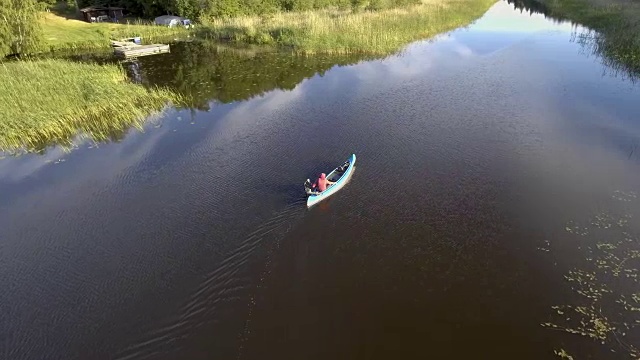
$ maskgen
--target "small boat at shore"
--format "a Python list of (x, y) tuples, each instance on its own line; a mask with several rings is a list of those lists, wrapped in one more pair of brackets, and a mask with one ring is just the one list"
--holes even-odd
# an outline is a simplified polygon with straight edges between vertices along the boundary
[(311, 181), (308, 178), (304, 184), (305, 190), (308, 196), (307, 203), (307, 207), (311, 207), (339, 191), (347, 183), (355, 168), (356, 155), (352, 154), (347, 161), (332, 171), (327, 176), (327, 180), (335, 183), (328, 186), (326, 190), (321, 192), (312, 189)]

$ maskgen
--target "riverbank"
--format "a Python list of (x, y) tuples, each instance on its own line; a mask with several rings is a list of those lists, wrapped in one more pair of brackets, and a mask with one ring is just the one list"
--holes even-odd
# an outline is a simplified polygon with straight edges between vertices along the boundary
[(396, 51), (410, 42), (430, 37), (469, 24), (483, 14), (497, 0), (423, 0), (420, 4), (397, 8), (376, 10), (342, 9), (319, 10), (298, 12), (282, 12), (259, 16), (242, 16), (227, 18), (204, 18), (202, 24), (191, 30), (178, 27), (170, 28), (145, 24), (141, 22), (130, 24), (96, 23), (92, 24), (48, 13), (43, 18), (43, 30), (46, 35), (42, 51), (54, 51), (74, 49), (94, 49), (110, 47), (109, 39), (141, 36), (147, 42), (159, 39), (193, 37), (243, 44), (271, 45), (307, 54), (322, 53), (359, 53), (384, 54)]
[(335, 10), (323, 10), (303, 12), (277, 13), (269, 17), (248, 16), (205, 21), (207, 37), (239, 43), (268, 44), (291, 49), (298, 53), (310, 54), (319, 53), (357, 53), (384, 54), (396, 51), (413, 41), (432, 37), (438, 34), (469, 24), (486, 12), (496, 0), (424, 0), (419, 4), (401, 8), (373, 11)]
[(95, 141), (108, 141), (134, 126), (140, 127), (142, 123), (151, 113), (159, 111), (170, 101), (179, 101), (180, 97), (171, 91), (160, 89), (149, 90), (130, 82), (122, 68), (116, 65), (102, 65), (78, 63), (52, 59), (33, 61), (19, 61), (0, 64), (0, 81), (7, 90), (0, 92), (0, 113), (4, 114), (0, 120), (0, 151), (38, 151), (52, 144), (70, 145), (75, 136), (83, 134)]
[(533, 0), (516, 0), (511, 2), (518, 6), (539, 11), (550, 17), (562, 20), (567, 20), (584, 25), (596, 31), (595, 33), (581, 35), (577, 40), (595, 54), (602, 56), (606, 65), (629, 76), (636, 77), (640, 74), (640, 3), (623, 0)]

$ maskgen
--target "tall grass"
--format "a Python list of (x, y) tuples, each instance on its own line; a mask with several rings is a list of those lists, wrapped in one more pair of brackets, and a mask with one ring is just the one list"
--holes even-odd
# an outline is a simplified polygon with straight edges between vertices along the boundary
[(167, 90), (159, 89), (149, 90), (128, 81), (126, 74), (119, 66), (76, 63), (60, 60), (20, 61), (0, 64), (0, 79), (3, 89), (0, 93), (0, 150), (7, 151), (25, 150), (36, 151), (53, 144), (68, 144), (76, 136), (82, 134), (96, 141), (104, 141), (114, 137), (133, 126), (139, 127), (149, 114), (160, 110), (170, 101), (179, 101), (179, 96)]
[(431, 37), (435, 35), (470, 23), (482, 15), (497, 0), (425, 0), (420, 4), (403, 8), (375, 11), (333, 10), (320, 10), (303, 12), (280, 13), (264, 16), (248, 16), (223, 19), (215, 18), (204, 20), (206, 36), (240, 43), (271, 44), (292, 48), (296, 52), (308, 54), (317, 53), (361, 53), (384, 54), (396, 51), (412, 41)]

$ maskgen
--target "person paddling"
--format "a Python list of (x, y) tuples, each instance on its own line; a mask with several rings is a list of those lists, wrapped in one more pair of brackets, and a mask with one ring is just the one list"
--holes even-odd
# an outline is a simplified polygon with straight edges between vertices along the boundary
[(314, 185), (314, 188), (316, 188), (321, 192), (326, 190), (328, 186), (333, 184), (336, 182), (332, 182), (326, 179), (326, 175), (325, 173), (321, 173), (318, 179)]

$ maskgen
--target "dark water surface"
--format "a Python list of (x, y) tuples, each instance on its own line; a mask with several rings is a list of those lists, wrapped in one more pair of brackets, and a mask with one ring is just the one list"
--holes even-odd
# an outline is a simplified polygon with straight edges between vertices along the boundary
[[(567, 348), (577, 358), (622, 358), (598, 341), (541, 327), (552, 315), (551, 305), (580, 301), (562, 276), (582, 259), (567, 224), (586, 221), (599, 212), (638, 214), (640, 185), (640, 87), (615, 74), (574, 40), (584, 30), (517, 10), (502, 1), (474, 24), (431, 41), (412, 44), (401, 54), (383, 59), (319, 57), (315, 58), (225, 50), (193, 44), (177, 46), (172, 54), (146, 58), (129, 68), (142, 83), (174, 86), (189, 95), (189, 108), (171, 109), (140, 132), (132, 129), (116, 143), (81, 146), (68, 154), (55, 147), (44, 154), (0, 159), (0, 359), (384, 359), (400, 358), (533, 359), (556, 358), (552, 351)], [(360, 161), (351, 182), (339, 194), (307, 211), (301, 183), (316, 172), (333, 168), (353, 152)], [(627, 232), (639, 231), (637, 222), (629, 221)], [(540, 251), (551, 241), (553, 251)]]

